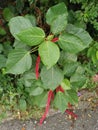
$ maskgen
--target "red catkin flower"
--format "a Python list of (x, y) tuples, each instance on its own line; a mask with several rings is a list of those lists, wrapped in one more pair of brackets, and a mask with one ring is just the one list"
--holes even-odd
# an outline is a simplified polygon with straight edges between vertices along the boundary
[[(68, 109), (65, 110), (65, 111), (68, 115), (72, 115), (70, 116), (74, 118), (74, 119), (78, 117), (73, 111), (72, 105), (69, 103), (68, 104)], [(69, 111), (69, 109), (70, 109), (70, 110)]]
[(69, 115), (71, 115), (71, 117), (76, 118), (78, 117), (74, 112), (67, 109), (64, 111)]
[(40, 120), (39, 124), (42, 125), (42, 124), (46, 117), (49, 111), (51, 100), (53, 96), (54, 95), (52, 90), (51, 89), (48, 93), (48, 97), (46, 107), (45, 112), (41, 119)]
[(57, 37), (54, 38), (50, 41), (55, 42), (56, 42), (60, 39)]
[(40, 56), (38, 56), (36, 62), (35, 72), (36, 74), (36, 79), (40, 78), (39, 77), (39, 70), (40, 60)]

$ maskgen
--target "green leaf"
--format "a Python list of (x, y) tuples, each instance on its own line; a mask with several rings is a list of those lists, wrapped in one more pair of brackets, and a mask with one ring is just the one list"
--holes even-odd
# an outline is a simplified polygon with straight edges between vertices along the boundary
[(37, 106), (42, 108), (46, 106), (46, 104), (48, 96), (48, 92), (46, 91), (44, 91), (41, 95), (35, 96), (33, 98), (33, 105), (37, 105)]
[[(26, 92), (28, 92), (30, 96), (36, 96), (42, 94), (44, 90), (43, 88), (43, 84), (41, 80), (39, 78), (38, 80), (34, 79), (33, 73), (32, 75), (33, 76), (32, 78), (30, 74), (30, 77), (29, 75), (25, 75), (25, 77), (23, 81), (25, 82), (25, 84), (23, 83), (26, 87), (25, 88)], [(29, 73), (28, 72), (28, 74), (29, 74)]]
[(98, 51), (96, 51), (96, 57), (98, 61)]
[(16, 0), (15, 4), (16, 2), (16, 6), (15, 6), (17, 10), (17, 14), (19, 12), (21, 14), (25, 4), (26, 3), (22, 0)]
[(46, 20), (48, 24), (50, 24), (59, 16), (65, 13), (67, 13), (67, 9), (64, 3), (62, 3), (64, 2), (60, 3), (54, 6), (49, 8), (46, 14)]
[(84, 46), (82, 40), (76, 36), (75, 35), (64, 32), (64, 33), (60, 35), (59, 40), (59, 44), (61, 48), (62, 49), (67, 52), (73, 53), (77, 53), (83, 50), (84, 48)]
[(88, 47), (89, 47), (89, 45), (93, 40), (87, 31), (86, 32), (83, 28), (79, 28), (71, 24), (68, 24), (66, 28), (66, 30), (67, 32), (76, 36), (81, 39), (81, 40), (83, 43), (84, 49)]
[(25, 100), (24, 99), (20, 99), (19, 102), (19, 109), (22, 111), (26, 111), (27, 105)]
[(41, 79), (43, 83), (43, 87), (46, 89), (49, 89), (54, 90), (57, 86), (61, 84), (62, 81), (64, 76), (63, 77), (63, 72), (60, 70), (58, 66), (53, 66), (52, 68), (48, 69), (45, 67), (42, 68), (41, 73)]
[(75, 71), (77, 68), (79, 64), (78, 62), (66, 62), (64, 66), (64, 70), (63, 71), (64, 75), (68, 76), (68, 77), (72, 76), (72, 75)]
[(6, 73), (19, 74), (21, 74), (30, 69), (32, 64), (32, 59), (30, 55), (30, 52), (23, 49), (18, 49), (14, 50), (9, 53), (6, 65), (7, 68)]
[(0, 44), (0, 53), (3, 52), (4, 48), (1, 42)]
[(21, 31), (28, 28), (32, 27), (32, 25), (29, 19), (25, 18), (22, 16), (17, 16), (13, 18), (9, 21), (9, 26), (11, 34), (18, 40), (19, 40), (17, 36), (18, 32), (19, 34), (20, 32)]
[(58, 46), (54, 43), (50, 41), (45, 41), (47, 42), (43, 42), (39, 47), (39, 51), (38, 49), (39, 53), (39, 54), (43, 63), (43, 64), (47, 66), (47, 68), (51, 68), (52, 66), (56, 64), (60, 56), (60, 52)]
[(61, 83), (61, 85), (64, 90), (68, 90), (71, 89), (70, 81), (69, 80), (65, 78)]
[(4, 55), (0, 54), (0, 70), (1, 68), (6, 66), (6, 59)]
[(87, 79), (85, 75), (77, 73), (75, 73), (75, 74), (71, 76), (70, 81), (70, 82), (72, 85), (73, 89), (77, 89), (83, 87), (83, 86), (86, 82)]
[(36, 26), (37, 21), (36, 20), (35, 16), (34, 15), (30, 15), (29, 14), (25, 15), (25, 18), (29, 19), (32, 24), (32, 26)]
[(8, 53), (11, 52), (12, 48), (13, 49), (10, 41), (7, 41), (3, 42), (3, 49), (4, 47), (3, 51), (4, 55), (8, 57)]
[(91, 58), (94, 64), (97, 62), (96, 51), (97, 51), (96, 48), (92, 47), (91, 47), (88, 49), (87, 56)]
[(26, 72), (25, 72), (20, 79), (26, 88), (27, 87), (31, 87), (36, 78), (35, 74), (36, 73), (31, 70), (30, 70)]
[(23, 49), (30, 50), (30, 47), (27, 45), (21, 42), (22, 41), (15, 40), (14, 43), (13, 47), (15, 47), (15, 49)]
[(78, 99), (77, 92), (71, 89), (71, 90), (64, 91), (66, 92), (64, 93), (67, 101), (73, 105), (77, 104), (78, 103)]
[(33, 86), (30, 90), (31, 92), (30, 91), (30, 96), (35, 96), (39, 95), (43, 93), (44, 89), (40, 87)]
[(61, 51), (60, 53), (60, 57), (58, 62), (61, 66), (65, 66), (63, 65), (67, 62), (76, 62), (77, 60), (77, 55), (72, 53), (64, 52), (66, 51)]
[(39, 44), (44, 41), (45, 37), (45, 33), (44, 32), (41, 28), (37, 27), (31, 27), (29, 28), (24, 30), (17, 34), (17, 36), (19, 39), (21, 41), (26, 44), (30, 46), (34, 46)]
[(12, 17), (13, 19), (14, 15), (9, 8), (4, 8), (3, 12), (3, 16), (6, 21), (9, 21)]
[(73, 53), (77, 53), (83, 50), (88, 47), (91, 42), (92, 42), (92, 38), (90, 36), (86, 31), (81, 28), (78, 28), (72, 25), (68, 25), (66, 29), (66, 32), (60, 35), (59, 40), (59, 44), (61, 48), (67, 52)]
[(5, 32), (4, 28), (0, 27), (0, 35), (3, 35), (1, 36), (6, 35), (6, 30)]
[(68, 103), (72, 103), (70, 104), (74, 105), (78, 103), (78, 99), (77, 92), (71, 89), (64, 92), (65, 93), (59, 92), (57, 93), (54, 100), (54, 106), (59, 109), (60, 109), (61, 112), (63, 112), (67, 109), (68, 105)]
[(67, 102), (66, 97), (64, 93), (60, 92), (58, 92), (55, 97), (54, 102), (54, 106), (60, 110), (61, 112), (65, 112), (65, 109), (66, 111), (68, 104), (68, 100)]
[(84, 74), (85, 70), (85, 67), (81, 65), (78, 65), (78, 66), (75, 72), (81, 74), (81, 75)]
[(55, 34), (57, 34), (64, 30), (67, 24), (67, 18), (68, 14), (67, 9), (64, 3), (62, 2), (48, 9), (47, 13), (46, 14), (46, 21), (50, 26), (51, 24), (51, 31)]
[(66, 14), (64, 14), (59, 16), (58, 17), (58, 18), (52, 22), (51, 26), (51, 30), (53, 34), (58, 34), (62, 31), (65, 30), (67, 23), (67, 18)]

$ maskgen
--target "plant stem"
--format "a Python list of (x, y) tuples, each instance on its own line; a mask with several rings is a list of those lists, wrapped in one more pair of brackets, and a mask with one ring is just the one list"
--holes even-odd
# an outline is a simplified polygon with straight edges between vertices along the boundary
[(37, 46), (33, 48), (31, 48), (33, 49), (29, 52), (32, 53), (38, 50), (38, 46)]

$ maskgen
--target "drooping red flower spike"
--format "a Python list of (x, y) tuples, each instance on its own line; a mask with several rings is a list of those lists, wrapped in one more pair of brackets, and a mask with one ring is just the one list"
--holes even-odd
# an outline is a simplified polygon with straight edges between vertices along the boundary
[(78, 117), (73, 111), (73, 109), (72, 104), (68, 103), (68, 109), (65, 110), (66, 113), (75, 119)]
[(38, 56), (36, 60), (36, 64), (35, 69), (36, 79), (40, 78), (39, 77), (39, 70), (40, 60), (40, 56)]
[(46, 105), (45, 113), (44, 114), (40, 120), (39, 124), (42, 125), (42, 124), (46, 117), (49, 111), (51, 100), (53, 96), (54, 95), (52, 90), (51, 89), (48, 93), (48, 97)]
[(64, 111), (69, 115), (75, 119), (78, 117), (74, 112), (67, 109)]
[(57, 37), (54, 38), (50, 41), (55, 42), (56, 42), (60, 39)]

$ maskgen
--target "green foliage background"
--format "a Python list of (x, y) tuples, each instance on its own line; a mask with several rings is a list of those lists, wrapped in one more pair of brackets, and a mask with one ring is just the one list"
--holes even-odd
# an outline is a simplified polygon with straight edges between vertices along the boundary
[[(30, 111), (36, 107), (40, 108), (44, 108), (46, 104), (48, 92), (50, 89), (54, 91), (55, 95), (54, 101), (52, 103), (53, 106), (59, 109), (63, 112), (67, 107), (68, 102), (74, 105), (78, 103), (78, 98), (77, 93), (79, 89), (86, 88), (93, 88), (97, 85), (92, 81), (92, 76), (98, 72), (98, 44), (97, 40), (98, 32), (98, 7), (97, 0), (88, 1), (88, 0), (69, 0), (65, 2), (64, 0), (56, 0), (52, 1), (46, 0), (41, 1), (31, 0), (16, 0), (16, 2), (8, 2), (6, 8), (2, 9), (0, 25), (0, 80), (2, 81), (0, 84), (0, 99), (1, 97), (0, 105), (3, 106), (3, 111), (10, 110), (17, 112), (23, 112), (27, 116), (26, 112)], [(38, 80), (36, 80), (35, 69), (37, 55), (39, 54), (41, 58), (40, 69), (40, 76)], [(59, 92), (55, 93), (56, 89), (60, 84), (65, 92), (63, 93)], [(55, 37), (59, 39), (55, 43), (51, 41)]]

